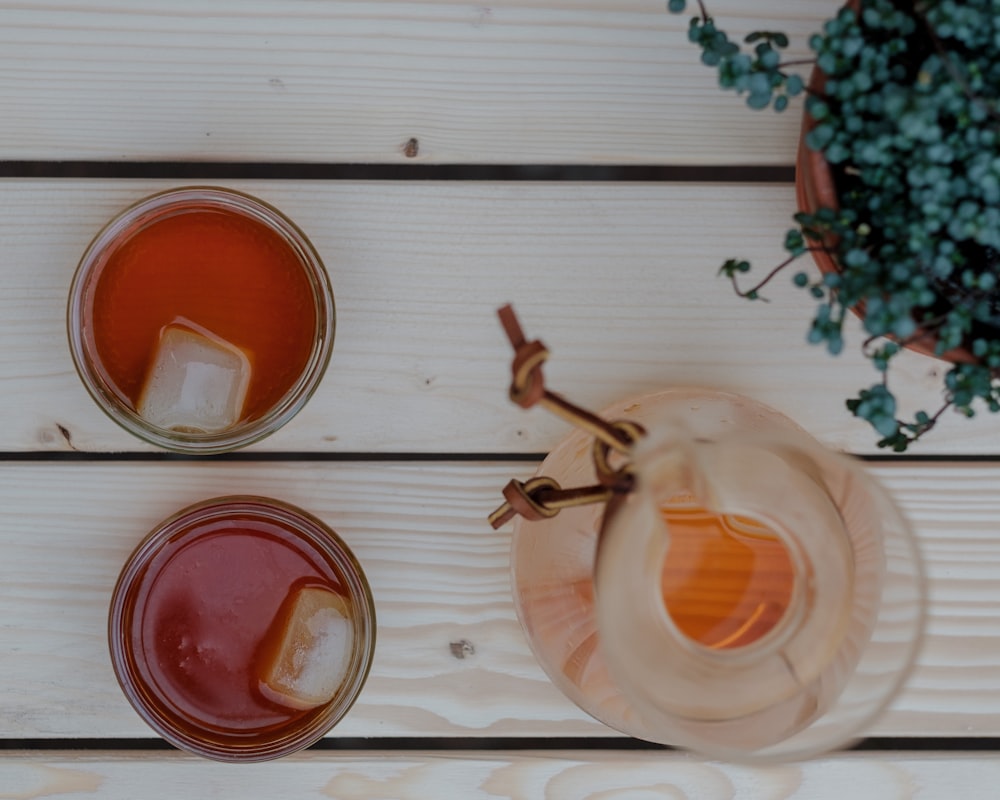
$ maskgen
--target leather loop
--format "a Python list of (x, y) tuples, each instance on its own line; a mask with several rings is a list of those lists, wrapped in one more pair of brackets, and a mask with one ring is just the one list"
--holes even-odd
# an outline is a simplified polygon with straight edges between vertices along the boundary
[[(601, 485), (613, 488), (620, 491), (629, 489), (632, 483), (634, 470), (630, 461), (617, 469), (612, 467), (610, 461), (612, 448), (605, 442), (595, 438), (593, 445), (592, 453), (595, 470), (598, 481)], [(618, 420), (608, 424), (629, 446), (645, 435), (645, 429), (637, 423), (626, 420)]]
[(503, 496), (514, 512), (529, 520), (533, 521), (553, 517), (558, 513), (559, 508), (549, 508), (539, 502), (535, 498), (535, 494), (541, 490), (546, 489), (559, 490), (560, 486), (554, 479), (547, 477), (538, 477), (525, 482), (511, 480), (503, 490)]
[(546, 393), (541, 367), (550, 353), (539, 340), (522, 344), (516, 350), (512, 366), (513, 378), (510, 390), (510, 399), (515, 403), (523, 408), (529, 408), (541, 400)]
[(510, 391), (510, 399), (523, 408), (528, 408), (539, 402), (546, 394), (541, 368), (549, 354), (547, 348), (539, 341), (528, 342), (511, 306), (507, 305), (498, 310), (500, 322), (515, 352), (512, 367), (513, 376)]

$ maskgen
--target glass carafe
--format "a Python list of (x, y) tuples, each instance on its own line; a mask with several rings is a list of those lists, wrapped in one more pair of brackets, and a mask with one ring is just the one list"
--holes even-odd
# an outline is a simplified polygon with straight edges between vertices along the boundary
[[(864, 733), (897, 693), (914, 663), (924, 627), (924, 582), (918, 550), (909, 525), (884, 489), (853, 459), (824, 448), (782, 414), (747, 398), (713, 390), (677, 388), (624, 402), (595, 417), (584, 412), (585, 425), (561, 442), (545, 459), (535, 481), (512, 483), (539, 513), (514, 502), (524, 516), (514, 523), (512, 573), (516, 609), (534, 654), (554, 684), (588, 714), (624, 733), (729, 760), (754, 761), (802, 758), (843, 745)], [(607, 430), (633, 432), (614, 454), (593, 439), (601, 418), (615, 421)], [(548, 392), (569, 419), (575, 407)], [(603, 502), (578, 505), (589, 495)]]

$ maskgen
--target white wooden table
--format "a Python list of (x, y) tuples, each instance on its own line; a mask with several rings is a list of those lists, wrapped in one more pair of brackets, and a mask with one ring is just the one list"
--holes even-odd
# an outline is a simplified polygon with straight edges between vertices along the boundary
[[(810, 303), (783, 280), (768, 305), (743, 303), (714, 275), (718, 262), (736, 254), (775, 264), (794, 203), (791, 175), (798, 117), (752, 113), (717, 89), (661, 0), (513, 0), (486, 5), (445, 0), (358, 1), (63, 0), (44, 4), (0, 2), (0, 726), (0, 798), (631, 798), (995, 798), (1000, 771), (1000, 418), (948, 419), (909, 458), (874, 458), (871, 468), (893, 491), (918, 530), (931, 579), (928, 641), (910, 683), (861, 749), (775, 769), (733, 767), (635, 743), (587, 718), (550, 685), (533, 659), (513, 614), (508, 575), (509, 532), (492, 532), (484, 522), (507, 478), (528, 475), (568, 428), (540, 410), (523, 413), (506, 399), (510, 352), (493, 311), (511, 300), (528, 330), (554, 351), (546, 374), (551, 387), (592, 408), (667, 385), (703, 385), (744, 393), (784, 411), (830, 446), (872, 457), (874, 436), (843, 409), (844, 398), (876, 377), (854, 346), (836, 360), (804, 343)], [(117, 429), (91, 402), (72, 367), (65, 339), (65, 299), (76, 262), (95, 231), (121, 208), (157, 189), (210, 182), (249, 191), (281, 208), (307, 232), (326, 262), (337, 297), (338, 332), (330, 370), (306, 410), (276, 435), (232, 458), (165, 458)], [(381, 625), (374, 668), (357, 706), (320, 746), (269, 765), (222, 765), (179, 754), (160, 743), (126, 703), (111, 672), (105, 637), (107, 599), (124, 559), (149, 527), (185, 504), (231, 492), (267, 494), (302, 506), (335, 527), (359, 556), (373, 585)], [(711, 10), (735, 32), (780, 22), (801, 45), (836, 0), (711, 0)], [(940, 363), (907, 355), (895, 388), (913, 405), (935, 405)]]

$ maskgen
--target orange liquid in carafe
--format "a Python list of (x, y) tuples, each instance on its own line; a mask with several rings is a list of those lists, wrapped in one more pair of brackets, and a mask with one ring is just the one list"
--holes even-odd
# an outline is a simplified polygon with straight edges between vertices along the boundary
[(731, 649), (753, 644), (780, 623), (790, 604), (795, 580), (794, 569), (788, 550), (772, 529), (746, 517), (714, 514), (683, 497), (662, 508), (662, 516), (669, 529), (670, 545), (664, 564), (661, 581), (664, 605), (680, 632), (699, 644), (714, 649)]

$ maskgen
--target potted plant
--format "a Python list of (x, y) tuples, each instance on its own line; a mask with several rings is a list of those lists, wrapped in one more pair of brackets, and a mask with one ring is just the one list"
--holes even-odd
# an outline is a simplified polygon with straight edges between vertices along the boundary
[[(697, 1), (698, 13), (690, 22), (689, 39), (702, 49), (702, 61), (718, 70), (720, 86), (745, 94), (750, 108), (783, 111), (795, 95), (807, 95), (795, 178), (800, 211), (784, 242), (789, 257), (750, 288), (741, 288), (737, 280), (751, 269), (747, 260), (730, 259), (720, 268), (743, 298), (759, 299), (762, 286), (808, 252), (818, 262), (819, 278), (795, 271), (793, 282), (811, 293), (818, 305), (807, 338), (837, 355), (843, 347), (842, 325), (848, 310), (860, 315), (868, 338), (862, 348), (882, 378), (846, 402), (849, 410), (870, 423), (880, 436), (879, 446), (902, 451), (928, 431), (949, 407), (971, 417), (979, 408), (1000, 411), (1000, 41), (1000, 6), (988, 0), (853, 0), (810, 38), (813, 70), (808, 83), (788, 68), (806, 63), (781, 60), (788, 36), (775, 30), (749, 33), (742, 48), (717, 27), (702, 0)], [(940, 408), (899, 420), (889, 381), (890, 364), (903, 346), (949, 361)], [(667, 0), (670, 12), (685, 12), (686, 0)]]

